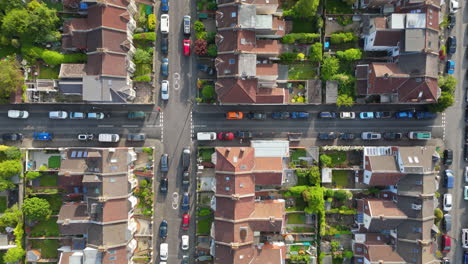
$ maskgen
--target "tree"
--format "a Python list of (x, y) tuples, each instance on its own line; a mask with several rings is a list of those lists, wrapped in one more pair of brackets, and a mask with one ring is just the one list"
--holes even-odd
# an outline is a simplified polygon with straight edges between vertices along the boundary
[(30, 31), (28, 31), (30, 24), (31, 18), (29, 12), (25, 9), (16, 9), (7, 13), (4, 17), (2, 21), (2, 34), (3, 34), (9, 37), (17, 37), (25, 35)]
[(293, 14), (295, 17), (304, 18), (310, 18), (315, 16), (319, 2), (318, 0), (298, 0), (291, 10), (293, 10)]
[(362, 58), (362, 53), (360, 49), (356, 49), (352, 48), (344, 51), (337, 51), (336, 53), (337, 57), (346, 61), (351, 61), (358, 60)]
[(343, 257), (349, 259), (351, 259), (352, 258), (354, 254), (353, 255), (353, 251), (352, 251), (347, 250), (343, 252)]
[(38, 221), (46, 219), (50, 216), (51, 212), (50, 205), (48, 201), (44, 199), (36, 197), (31, 197), (33, 198), (29, 198), (25, 199), (22, 208), (24, 214), (28, 219), (29, 220), (36, 220)]
[(325, 188), (324, 192), (324, 196), (327, 197), (334, 197), (334, 190), (332, 189)]
[(298, 198), (302, 197), (302, 193), (309, 187), (307, 186), (304, 185), (300, 186), (296, 186), (290, 187), (286, 193), (285, 192), (285, 197), (293, 197)]
[(304, 200), (308, 202), (308, 206), (306, 207), (304, 211), (308, 213), (316, 213), (324, 210), (324, 208), (323, 187), (317, 186), (307, 188), (303, 193), (303, 196)]
[(19, 66), (15, 59), (9, 56), (7, 59), (0, 60), (0, 98), (9, 98), (11, 94), (19, 88), (23, 83), (23, 77), (20, 71)]
[(441, 91), (441, 95), (438, 99), (438, 101), (436, 104), (432, 104), (428, 106), (428, 109), (432, 112), (442, 112), (449, 107), (454, 104), (454, 95), (449, 92), (447, 92), (443, 91), (442, 93)]
[(0, 191), (5, 191), (3, 190), (11, 189), (15, 187), (15, 183), (14, 185), (10, 180), (0, 178)]
[(17, 225), (17, 223), (21, 221), (21, 219), (22, 213), (17, 204), (15, 204), (11, 207), (6, 209), (4, 213), (0, 218), (0, 229), (3, 230), (7, 227), (12, 227), (16, 225)]
[(314, 166), (310, 168), (308, 174), (309, 179), (309, 183), (312, 185), (319, 185), (321, 181), (321, 177), (320, 170), (318, 166)]
[(342, 73), (333, 75), (331, 79), (334, 80), (338, 81), (338, 94), (340, 95), (345, 94), (351, 97), (354, 97), (355, 93), (355, 83), (356, 79), (354, 76), (347, 74), (340, 74)]
[(207, 85), (203, 86), (202, 90), (202, 94), (204, 98), (208, 99), (212, 99), (215, 95), (215, 90), (213, 85)]
[(340, 66), (340, 62), (339, 61), (336, 57), (332, 56), (331, 56), (324, 58), (321, 68), (321, 75), (323, 80), (331, 80), (333, 75), (335, 75), (338, 71)]
[(30, 171), (26, 172), (25, 176), (28, 180), (32, 180), (37, 178), (42, 175), (40, 174), (42, 173), (35, 171)]
[(136, 49), (136, 50), (133, 58), (135, 63), (142, 64), (142, 63), (146, 64), (150, 64), (152, 62), (153, 56), (147, 51), (143, 49), (139, 48)]
[(292, 44), (296, 41), (295, 40), (294, 36), (290, 34), (288, 34), (284, 35), (281, 39), (281, 42), (285, 44)]
[(325, 154), (321, 154), (319, 159), (320, 159), (321, 164), (325, 167), (327, 167), (331, 165), (332, 163), (332, 158), (329, 156)]
[(9, 248), (8, 250), (3, 257), (3, 261), (6, 263), (15, 263), (21, 260), (25, 254), (25, 250), (20, 246), (22, 245), (17, 245), (17, 247)]
[(12, 147), (1, 145), (0, 146), (0, 161), (7, 160), (18, 160), (20, 159), (22, 155), (20, 150), (16, 147)]
[(207, 54), (212, 57), (216, 57), (217, 55), (217, 46), (214, 44), (210, 44), (207, 49)]
[(296, 60), (298, 56), (297, 53), (292, 53), (284, 52), (286, 53), (281, 53), (279, 56), (280, 60), (286, 62), (290, 62)]
[(353, 196), (351, 192), (346, 190), (338, 190), (334, 191), (334, 198), (338, 199), (339, 200), (350, 200), (352, 197)]
[(148, 30), (153, 31), (155, 30), (156, 20), (155, 14), (149, 14), (148, 17), (147, 24)]
[(354, 99), (346, 94), (340, 94), (339, 96), (338, 94), (336, 105), (339, 107), (343, 106), (347, 106), (349, 107), (353, 105), (354, 103)]
[(197, 39), (194, 44), (194, 50), (195, 54), (200, 55), (198, 56), (203, 56), (207, 55), (207, 41), (203, 39)]
[(22, 169), (22, 166), (21, 161), (17, 160), (7, 160), (0, 163), (0, 177), (4, 179), (9, 178), (16, 175), (20, 173)]
[(309, 51), (309, 56), (308, 54), (309, 60), (311, 60), (313, 62), (318, 62), (322, 61), (323, 57), (322, 53), (323, 47), (322, 43), (318, 42), (310, 46)]
[(438, 84), (442, 91), (453, 93), (455, 90), (457, 82), (456, 78), (452, 75), (449, 75), (445, 76), (439, 76), (438, 80)]
[(333, 44), (339, 44), (344, 43), (351, 42), (357, 39), (353, 32), (337, 32), (339, 33), (334, 33), (330, 35), (330, 42)]

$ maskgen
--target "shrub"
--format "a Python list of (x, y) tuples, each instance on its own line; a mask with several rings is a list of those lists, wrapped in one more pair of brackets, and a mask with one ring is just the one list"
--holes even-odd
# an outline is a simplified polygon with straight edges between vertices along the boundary
[(434, 222), (437, 224), (441, 221), (443, 217), (443, 213), (441, 209), (440, 208), (436, 208), (434, 211), (434, 215), (435, 217)]
[(71, 63), (86, 62), (87, 60), (87, 55), (82, 53), (74, 53), (72, 54), (64, 54), (63, 61), (62, 63)]
[(322, 165), (322, 166), (327, 167), (329, 167), (332, 163), (332, 158), (329, 156), (325, 154), (320, 155), (320, 158), (319, 158)]
[(349, 259), (351, 259), (353, 256), (354, 255), (352, 251), (347, 250), (343, 252), (343, 257)]
[(208, 55), (212, 57), (216, 57), (217, 55), (217, 46), (213, 44), (209, 44), (211, 45), (208, 45), (207, 52)]
[(154, 32), (146, 32), (144, 33), (138, 33), (133, 35), (134, 40), (139, 40), (152, 41), (156, 41), (156, 33)]
[(350, 42), (358, 40), (357, 39), (357, 37), (351, 32), (340, 32), (338, 33), (334, 33), (330, 35), (330, 42), (333, 44), (338, 44)]
[(304, 60), (305, 59), (305, 55), (302, 53), (298, 53), (297, 56), (297, 60)]
[(447, 92), (453, 93), (455, 90), (457, 82), (456, 78), (452, 75), (448, 75), (446, 76), (439, 76), (438, 80), (438, 84), (442, 91)]
[(59, 53), (55, 51), (45, 50), (42, 54), (42, 58), (47, 64), (52, 65), (57, 65), (61, 64), (64, 60), (64, 55)]
[(291, 44), (295, 42), (304, 43), (302, 44), (308, 43), (312, 43), (319, 39), (320, 38), (320, 34), (316, 33), (289, 33), (291, 34), (286, 34), (286, 35), (282, 37), (281, 42), (287, 44)]
[(202, 94), (204, 98), (209, 99), (213, 98), (215, 95), (215, 90), (213, 85), (205, 85), (202, 89)]
[(206, 39), (204, 40), (206, 40), (208, 44), (213, 44), (215, 43), (216, 33), (217, 32), (207, 32)]
[(209, 2), (207, 6), (207, 9), (212, 11), (217, 10), (217, 6), (216, 2), (212, 1), (214, 2)]
[(155, 30), (156, 22), (156, 18), (154, 14), (149, 14), (148, 17), (147, 24), (148, 30), (153, 31)]
[(291, 62), (297, 59), (298, 56), (297, 53), (283, 53), (281, 54), (280, 54), (279, 58), (283, 61), (287, 62)]
[(26, 172), (25, 176), (28, 180), (32, 180), (37, 178), (42, 175), (40, 174), (42, 173), (35, 171), (30, 171)]
[(49, 169), (47, 166), (43, 165), (42, 165), (37, 169), (40, 171), (45, 171)]
[(337, 73), (340, 67), (340, 63), (338, 59), (336, 57), (330, 56), (325, 58), (321, 66), (321, 76), (323, 80), (331, 80), (333, 76)]
[(352, 197), (353, 196), (351, 192), (346, 190), (336, 190), (334, 193), (334, 198), (338, 199), (339, 200), (350, 200)]
[(147, 75), (142, 75), (144, 76), (138, 76), (133, 79), (134, 81), (139, 82), (151, 82), (151, 76)]
[(354, 101), (352, 97), (346, 94), (339, 94), (337, 98), (336, 104), (338, 107), (345, 106), (349, 107), (353, 105), (354, 103)]
[(197, 32), (204, 31), (205, 29), (205, 27), (202, 21), (198, 20), (196, 22), (195, 20), (193, 27), (196, 33)]
[(135, 63), (140, 64), (150, 64), (152, 63), (153, 57), (149, 52), (143, 49), (139, 48), (136, 49), (136, 50), (133, 58)]
[(21, 47), (21, 52), (23, 56), (24, 57), (28, 60), (32, 62), (42, 57), (42, 53), (44, 52), (44, 49), (42, 49), (36, 46), (26, 45), (25, 45)]
[(341, 59), (348, 61), (351, 61), (358, 60), (362, 58), (362, 53), (360, 49), (356, 49), (352, 48), (344, 51), (338, 51), (336, 52), (336, 56)]
[(207, 53), (207, 41), (203, 39), (197, 39), (194, 44), (194, 50), (195, 54), (202, 56), (206, 55)]
[(143, 146), (142, 151), (148, 154), (153, 154), (153, 149), (149, 147), (144, 147)]
[(208, 33), (205, 31), (198, 31), (200, 32), (196, 32), (195, 35), (196, 39), (201, 39), (206, 40), (207, 38)]
[(432, 112), (443, 112), (444, 110), (452, 105), (453, 105), (454, 101), (455, 101), (453, 93), (442, 91), (441, 95), (438, 99), (438, 101), (436, 104), (432, 104), (428, 106), (428, 109)]
[(322, 53), (323, 47), (322, 43), (318, 42), (310, 46), (309, 51), (309, 56), (308, 54), (309, 60), (311, 60), (313, 62), (318, 62), (322, 61), (323, 56)]

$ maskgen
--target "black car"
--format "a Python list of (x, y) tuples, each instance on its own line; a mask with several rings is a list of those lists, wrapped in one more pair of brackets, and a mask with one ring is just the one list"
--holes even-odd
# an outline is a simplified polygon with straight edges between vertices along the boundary
[(247, 116), (249, 119), (256, 120), (265, 120), (266, 118), (266, 114), (262, 112), (249, 112)]
[(451, 29), (452, 28), (455, 26), (456, 22), (456, 16), (452, 14), (448, 16), (448, 24), (447, 28)]
[(444, 165), (448, 166), (452, 164), (453, 160), (453, 151), (451, 149), (448, 149), (444, 150), (444, 152), (443, 161)]
[(2, 135), (2, 139), (5, 141), (22, 141), (24, 137), (23, 138), (23, 134), (19, 133), (7, 133)]
[(167, 193), (168, 189), (168, 181), (167, 177), (165, 177), (161, 179), (160, 184), (160, 192), (165, 193)]
[(403, 138), (403, 134), (401, 133), (389, 132), (385, 132), (387, 133), (383, 133), (383, 138), (387, 140), (392, 140), (401, 139)]
[(457, 44), (456, 43), (457, 41), (455, 36), (450, 36), (447, 41), (447, 54), (454, 54), (456, 52), (456, 48)]
[(165, 239), (166, 239), (167, 236), (168, 224), (166, 220), (163, 220), (160, 225), (159, 230), (159, 234), (160, 238)]
[(280, 120), (289, 119), (290, 115), (290, 113), (288, 112), (273, 112), (271, 115), (272, 119), (278, 120), (278, 119)]
[(234, 133), (235, 137), (241, 139), (249, 139), (253, 138), (253, 133), (251, 132), (242, 131), (238, 131)]
[(351, 140), (355, 139), (355, 135), (352, 133), (342, 133), (341, 135), (340, 133), (339, 139), (344, 140)]
[(452, 223), (452, 216), (449, 214), (445, 214), (443, 220), (443, 226), (446, 232), (447, 232), (451, 231)]
[(188, 187), (190, 183), (190, 179), (189, 177), (190, 175), (188, 171), (186, 169), (183, 173), (182, 178), (182, 184), (184, 188), (187, 188)]
[(464, 144), (464, 159), (467, 163), (468, 161), (468, 144)]
[(161, 43), (161, 50), (162, 54), (168, 54), (168, 38), (162, 38)]
[(211, 67), (205, 64), (197, 64), (197, 66), (198, 70), (199, 70), (208, 74), (209, 75), (214, 75), (214, 69)]
[(392, 116), (391, 112), (387, 111), (381, 111), (379, 112), (375, 112), (375, 118), (381, 119), (382, 118), (391, 118)]
[(465, 127), (465, 142), (468, 143), (468, 127)]
[(338, 136), (338, 134), (334, 132), (330, 132), (326, 133), (319, 133), (318, 138), (318, 139), (325, 140), (333, 140), (337, 138)]
[(465, 110), (465, 122), (468, 122), (468, 106)]

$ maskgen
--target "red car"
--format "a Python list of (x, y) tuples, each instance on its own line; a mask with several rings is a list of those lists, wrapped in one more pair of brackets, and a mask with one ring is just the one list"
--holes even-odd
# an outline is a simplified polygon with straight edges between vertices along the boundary
[(186, 56), (190, 56), (190, 50), (191, 40), (189, 39), (184, 39), (183, 42), (183, 54)]
[(442, 238), (442, 252), (445, 253), (449, 253), (451, 249), (451, 238), (447, 235), (442, 235), (441, 240)]
[(221, 132), (219, 133), (218, 134), (218, 139), (221, 140), (226, 141), (235, 139), (234, 138), (234, 134), (231, 132)]
[(182, 223), (181, 227), (183, 230), (187, 230), (189, 228), (190, 216), (188, 214), (184, 214), (182, 218)]

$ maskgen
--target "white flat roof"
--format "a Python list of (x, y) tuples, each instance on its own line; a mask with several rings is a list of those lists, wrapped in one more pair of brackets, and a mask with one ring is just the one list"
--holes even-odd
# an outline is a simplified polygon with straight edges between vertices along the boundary
[(289, 141), (281, 140), (254, 140), (252, 141), (251, 142), (251, 147), (255, 148), (255, 157), (285, 157), (289, 156)]

